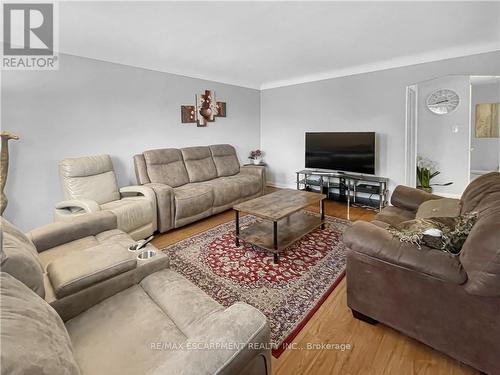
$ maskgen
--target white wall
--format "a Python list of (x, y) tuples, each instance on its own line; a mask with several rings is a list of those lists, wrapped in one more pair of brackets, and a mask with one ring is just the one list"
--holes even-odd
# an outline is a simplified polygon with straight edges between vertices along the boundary
[(493, 171), (498, 169), (500, 161), (500, 138), (475, 138), (475, 110), (476, 104), (489, 103), (500, 103), (500, 84), (497, 80), (497, 82), (481, 84), (473, 84), (471, 87), (471, 95), (472, 99), (471, 114), (471, 170)]
[[(441, 77), (418, 84), (417, 127), (417, 155), (430, 159), (438, 163), (438, 168), (441, 173), (433, 179), (431, 183), (441, 183), (454, 182), (448, 186), (434, 186), (433, 191), (437, 194), (441, 193), (460, 196), (463, 191), (468, 184), (469, 180), (470, 118), (470, 77), (458, 75)], [(436, 90), (443, 88), (450, 89), (456, 92), (460, 99), (459, 104), (453, 112), (441, 115), (431, 112), (427, 107), (426, 102), (429, 95)]]
[(376, 174), (391, 178), (390, 189), (394, 189), (397, 184), (403, 184), (405, 175), (405, 94), (406, 86), (429, 79), (451, 74), (499, 75), (500, 71), (500, 52), (497, 52), (405, 67), (267, 90), (261, 92), (261, 146), (266, 155), (266, 161), (269, 165), (268, 181), (277, 186), (294, 187), (295, 171), (304, 168), (304, 133), (308, 131), (376, 131), (379, 149)]
[[(260, 95), (258, 90), (244, 88), (66, 55), (60, 55), (60, 71), (2, 71), (2, 129), (11, 131), (19, 135), (21, 140), (9, 144), (11, 161), (6, 191), (9, 201), (5, 216), (25, 231), (52, 221), (53, 204), (62, 199), (57, 172), (57, 162), (63, 158), (105, 153), (112, 155), (120, 186), (136, 183), (132, 156), (147, 149), (228, 143), (236, 147), (241, 162), (246, 162), (249, 150), (258, 148), (260, 143)], [(180, 105), (194, 103), (194, 96), (206, 89), (214, 89), (217, 99), (227, 103), (227, 118), (219, 118), (205, 128), (199, 128), (194, 124), (180, 124)]]

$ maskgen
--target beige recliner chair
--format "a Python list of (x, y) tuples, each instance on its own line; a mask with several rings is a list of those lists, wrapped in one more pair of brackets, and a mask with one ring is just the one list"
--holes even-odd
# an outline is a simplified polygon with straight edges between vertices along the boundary
[(118, 228), (128, 233), (135, 241), (149, 236), (157, 229), (157, 219), (156, 198), (152, 189), (144, 186), (130, 186), (118, 188), (117, 181), (110, 155), (98, 155), (94, 156), (64, 159), (59, 165), (59, 174), (64, 195), (66, 200), (56, 204), (54, 215), (55, 221), (64, 221), (83, 214), (104, 210), (109, 210), (116, 215), (118, 222)]

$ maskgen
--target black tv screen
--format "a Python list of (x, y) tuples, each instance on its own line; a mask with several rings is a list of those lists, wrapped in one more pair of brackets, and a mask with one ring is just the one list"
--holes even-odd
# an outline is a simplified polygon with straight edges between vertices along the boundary
[(306, 133), (305, 140), (305, 167), (310, 168), (325, 169), (339, 171), (352, 172), (364, 174), (375, 174), (375, 132), (322, 132), (320, 133)]

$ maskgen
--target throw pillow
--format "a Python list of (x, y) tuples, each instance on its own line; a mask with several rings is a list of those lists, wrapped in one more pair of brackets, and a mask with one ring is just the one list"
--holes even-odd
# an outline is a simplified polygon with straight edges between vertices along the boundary
[(457, 199), (445, 198), (440, 199), (432, 200), (423, 202), (419, 207), (416, 214), (417, 219), (425, 218), (444, 217), (456, 217), (460, 215), (461, 205), (461, 201)]
[[(440, 217), (416, 219), (403, 222), (394, 227), (390, 227), (387, 229), (391, 234), (402, 242), (407, 242), (415, 244), (420, 248), (423, 245), (444, 251), (454, 255), (459, 254), (466, 239), (477, 219), (477, 213), (473, 212), (455, 217)], [(441, 231), (441, 237), (432, 236), (425, 233), (430, 233), (432, 229)]]

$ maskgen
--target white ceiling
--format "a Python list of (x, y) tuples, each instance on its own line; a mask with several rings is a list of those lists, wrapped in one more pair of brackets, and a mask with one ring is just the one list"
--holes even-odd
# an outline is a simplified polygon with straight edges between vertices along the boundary
[(500, 50), (500, 2), (258, 2), (117, 2), (59, 2), (60, 26), (60, 52), (161, 71), (218, 81), (248, 87), (262, 89), (460, 56), (496, 50)]

